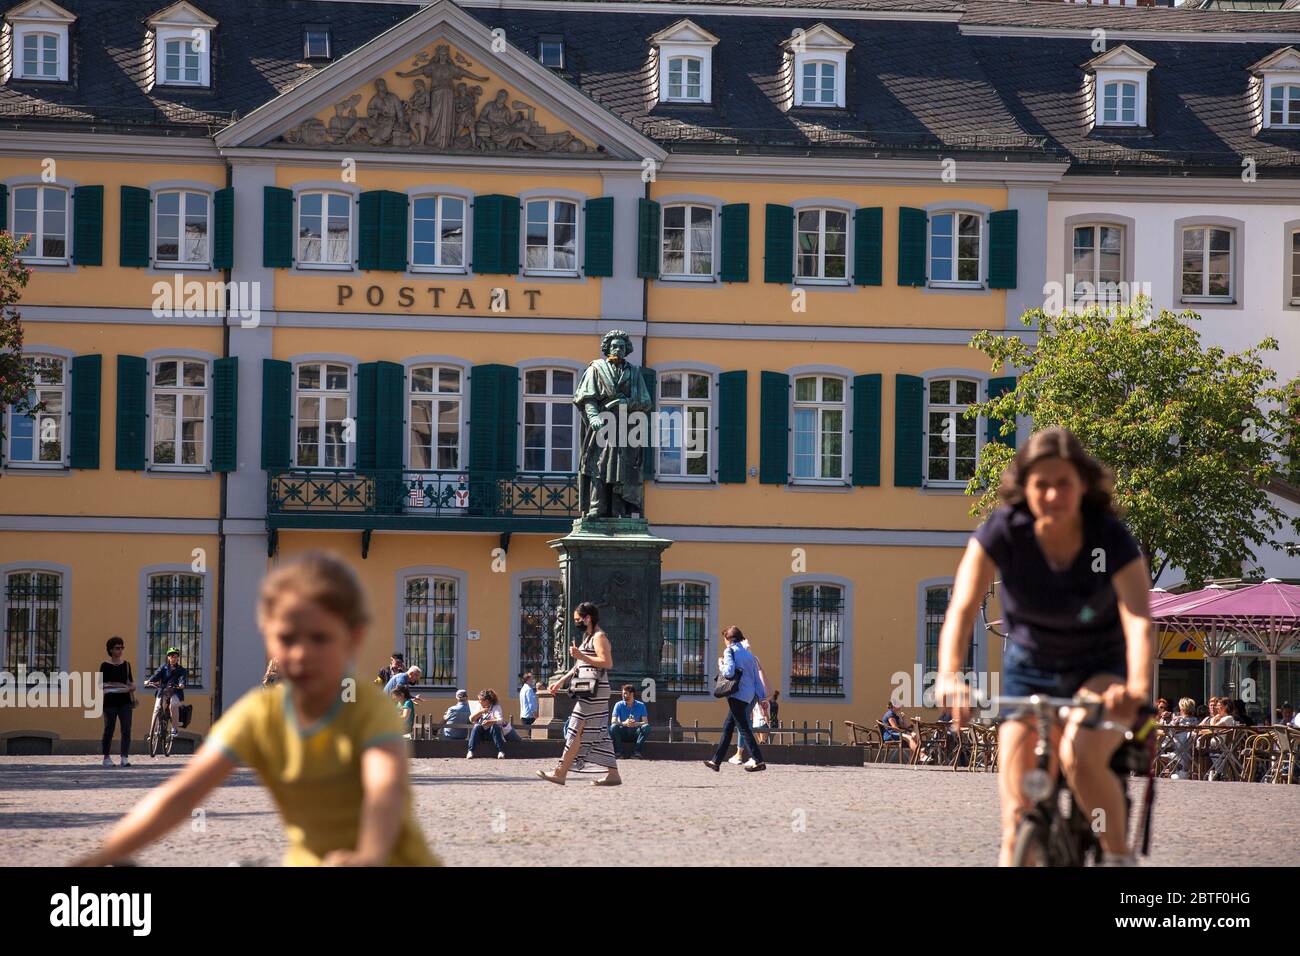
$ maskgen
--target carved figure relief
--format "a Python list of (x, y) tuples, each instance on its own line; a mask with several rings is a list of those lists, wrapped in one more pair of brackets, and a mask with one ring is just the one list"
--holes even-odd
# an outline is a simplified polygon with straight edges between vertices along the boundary
[(374, 79), (374, 93), (366, 103), (364, 118), (356, 113), (364, 94), (355, 93), (334, 106), (335, 114), (326, 124), (313, 116), (281, 136), (284, 143), (309, 146), (346, 145), (394, 147), (433, 152), (470, 151), (527, 151), (585, 153), (591, 149), (570, 131), (549, 132), (536, 118), (536, 106), (519, 99), (511, 100), (508, 89), (500, 88), (480, 110), (479, 103), (489, 78), (472, 73), (473, 63), (444, 44), (438, 44), (432, 55), (419, 53), (408, 70), (396, 71), (399, 78), (414, 78), (413, 90), (406, 101), (390, 90), (384, 77)]

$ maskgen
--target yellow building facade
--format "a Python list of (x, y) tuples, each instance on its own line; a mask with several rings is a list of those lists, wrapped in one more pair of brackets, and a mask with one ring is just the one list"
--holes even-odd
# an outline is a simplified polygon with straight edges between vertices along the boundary
[[(803, 156), (671, 151), (618, 118), (447, 0), (422, 10), (210, 136), (0, 132), (0, 168), (11, 232), (36, 201), (45, 214), (21, 307), (28, 355), (50, 360), (46, 419), (9, 415), (0, 494), (0, 571), (6, 582), (6, 667), (97, 672), (107, 637), (122, 635), (139, 683), (171, 643), (182, 647), (197, 735), (261, 677), (266, 661), (254, 616), (258, 583), (270, 566), (313, 548), (334, 551), (358, 571), (374, 616), (358, 669), (370, 677), (396, 648), (425, 669), (424, 706), (439, 717), (458, 687), (515, 695), (524, 668), (544, 669), (559, 566), (550, 545), (575, 519), (573, 383), (611, 328), (631, 333), (634, 362), (652, 371), (658, 409), (680, 411), (699, 444), (658, 448), (644, 503), (651, 531), (674, 542), (663, 555), (665, 689), (681, 693), (678, 718), (710, 725), (720, 716), (711, 688), (722, 626), (741, 625), (780, 696), (782, 721), (877, 720), (899, 675), (933, 667), (938, 629), (959, 555), (974, 524), (962, 489), (992, 431), (961, 412), (1008, 382), (966, 343), (978, 329), (1012, 330), (1041, 288), (1048, 187), (1063, 171), (1054, 161), (965, 158), (954, 182), (934, 158)], [(70, 750), (100, 736), (98, 723), (69, 708), (0, 709), (0, 737)], [(996, 671), (1000, 654), (980, 628), (970, 665)], [(455, 83), (483, 87), (474, 111), (465, 107)], [(501, 90), (507, 105), (499, 116), (486, 107)]]

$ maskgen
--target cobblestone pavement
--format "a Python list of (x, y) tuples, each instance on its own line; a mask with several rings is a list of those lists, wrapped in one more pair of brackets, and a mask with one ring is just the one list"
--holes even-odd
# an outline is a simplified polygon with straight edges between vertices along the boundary
[[(623, 788), (591, 788), (588, 775), (572, 775), (563, 789), (533, 777), (549, 760), (414, 760), (412, 774), (419, 821), (435, 851), (450, 865), (501, 866), (626, 862), (642, 864), (717, 865), (739, 861), (723, 847), (745, 845), (744, 861), (820, 865), (986, 865), (995, 860), (997, 836), (996, 778), (988, 774), (880, 767), (844, 768), (773, 766), (758, 776), (727, 765), (718, 775), (693, 762), (622, 761)], [(189, 758), (139, 759), (131, 769), (102, 768), (90, 757), (0, 758), (0, 865), (60, 865), (91, 848), (114, 820)], [(1153, 866), (1291, 865), (1300, 842), (1300, 787), (1162, 780), (1156, 809)], [(206, 801), (203, 815), (139, 855), (142, 864), (207, 865), (278, 861), (285, 847), (275, 808), (250, 771), (240, 770)], [(595, 847), (595, 860), (579, 855), (583, 846)]]

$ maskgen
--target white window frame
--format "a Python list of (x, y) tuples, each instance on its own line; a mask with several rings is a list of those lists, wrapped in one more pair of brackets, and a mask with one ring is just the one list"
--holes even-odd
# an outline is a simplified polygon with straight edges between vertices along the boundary
[[(412, 195), (410, 203), (409, 233), (410, 237), (409, 262), (409, 271), (414, 272), (449, 274), (469, 274), (468, 260), (471, 252), (469, 240), (469, 218), (471, 203), (465, 196), (455, 193), (440, 193), (431, 192)], [(428, 200), (435, 201), (435, 257), (438, 261), (433, 264), (416, 262), (415, 252), (416, 248), (415, 228), (417, 203)], [(461, 229), (461, 265), (443, 265), (443, 244), (441, 225), (444, 215), (444, 205), (447, 200), (455, 200), (462, 204)]]
[[(24, 262), (36, 265), (67, 265), (71, 262), (72, 246), (71, 210), (73, 197), (72, 190), (66, 187), (53, 184), (21, 183), (10, 187), (10, 233), (17, 239), (20, 234), (16, 227), (17, 223), (18, 195), (22, 190), (37, 189), (36, 232), (31, 234), (33, 239), (18, 257)], [(64, 194), (64, 256), (58, 257), (30, 254), (30, 250), (43, 248), (45, 237), (45, 209), (46, 197), (49, 190), (56, 190)]]
[[(406, 367), (406, 468), (415, 471), (450, 471), (461, 472), (466, 470), (464, 413), (466, 394), (466, 370), (459, 365), (447, 363), (421, 362)], [(438, 431), (439, 425), (438, 404), (444, 401), (453, 402), (455, 406), (456, 440), (456, 465), (451, 468), (438, 467)], [(431, 428), (430, 467), (426, 469), (417, 467), (413, 460), (413, 430), (415, 421), (414, 406), (416, 402), (428, 402), (431, 406)], [(432, 369), (433, 391), (417, 391), (414, 387), (414, 372), (423, 369)], [(459, 383), (456, 391), (448, 392), (439, 390), (441, 370), (455, 371)]]
[[(824, 284), (829, 285), (847, 285), (851, 282), (852, 270), (852, 255), (851, 240), (853, 215), (849, 210), (833, 206), (810, 205), (794, 209), (794, 234), (793, 238), (794, 260), (792, 267), (794, 285)], [(826, 219), (828, 213), (838, 213), (845, 218), (844, 245), (844, 276), (825, 276), (826, 266)], [(818, 213), (818, 230), (817, 275), (800, 275), (800, 217), (806, 213)]]
[[(963, 416), (965, 410), (981, 401), (981, 393), (987, 383), (976, 376), (951, 373), (943, 373), (926, 377), (925, 384), (923, 431), (923, 479), (925, 486), (943, 488), (965, 488), (968, 479), (945, 477), (932, 477), (930, 473), (930, 458), (931, 414), (946, 414), (954, 423), (954, 437), (959, 423), (971, 422)], [(971, 424), (975, 441), (975, 468), (978, 469), (979, 459), (983, 446), (982, 436), (987, 420), (984, 416), (978, 416)], [(949, 402), (939, 403), (932, 400), (932, 388), (935, 382), (946, 381), (953, 383)], [(973, 384), (975, 388), (975, 400), (970, 403), (960, 403), (955, 400), (958, 381)], [(956, 441), (947, 442), (948, 475), (956, 472)]]
[[(573, 474), (577, 473), (578, 441), (581, 424), (582, 411), (572, 402), (572, 390), (563, 389), (554, 393), (554, 376), (556, 372), (566, 372), (573, 375), (575, 388), (581, 378), (581, 372), (564, 366), (540, 365), (520, 369), (522, 402), (518, 442), (520, 472), (526, 474)], [(567, 404), (572, 410), (571, 426), (572, 432), (571, 460), (574, 467), (567, 469), (558, 469), (554, 467), (555, 448), (552, 441), (552, 428), (565, 426), (555, 424), (553, 420), (553, 406)], [(527, 421), (527, 407), (530, 402), (545, 407), (545, 420), (543, 424), (545, 437), (545, 467), (541, 469), (528, 468), (526, 438), (529, 425)], [(528, 374), (546, 372), (547, 394), (527, 392)]]
[[(1286, 118), (1293, 109), (1300, 116), (1300, 74), (1266, 77), (1263, 101), (1263, 128), (1295, 130), (1300, 128), (1300, 120), (1287, 123)], [(1283, 121), (1279, 124), (1272, 121), (1272, 104), (1273, 92), (1278, 89), (1283, 90)]]
[[(303, 269), (329, 271), (351, 271), (353, 267), (353, 252), (355, 245), (356, 220), (354, 197), (349, 193), (336, 190), (318, 189), (305, 189), (295, 194), (294, 266)], [(346, 258), (342, 261), (324, 260), (324, 254), (330, 240), (328, 228), (330, 197), (341, 197), (346, 203), (348, 214), (348, 232), (346, 242)], [(320, 238), (321, 259), (311, 260), (302, 258), (303, 245), (302, 224), (304, 200), (313, 195), (321, 195)]]
[[(710, 637), (718, 632), (717, 623), (717, 604), (718, 594), (717, 579), (712, 576), (705, 577), (688, 572), (678, 576), (665, 573), (661, 581), (661, 595), (664, 588), (672, 587), (678, 589), (679, 593), (689, 587), (700, 587), (705, 591), (707, 611), (704, 616), (704, 639), (702, 651), (702, 682), (708, 688), (716, 670), (716, 660), (712, 658)], [(659, 633), (662, 639), (663, 626), (669, 618), (675, 619), (678, 629), (678, 647), (684, 633), (684, 623), (689, 619), (681, 606), (671, 610), (664, 609), (661, 602)], [(709, 690), (699, 691), (677, 691), (681, 698), (702, 700), (709, 697)], [(680, 656), (676, 662), (678, 675), (682, 674)]]
[[(148, 431), (146, 446), (148, 467), (149, 471), (190, 472), (206, 472), (210, 470), (213, 371), (211, 362), (202, 358), (180, 355), (164, 355), (149, 358), (148, 375), (149, 396)], [(197, 464), (184, 464), (179, 461), (182, 429), (184, 397), (202, 396), (202, 440)], [(157, 400), (162, 395), (173, 395), (176, 399), (175, 427), (172, 442), (175, 447), (176, 462), (158, 462), (154, 456), (155, 437), (154, 430), (161, 418), (157, 410)], [(204, 386), (187, 386), (183, 384), (184, 366), (187, 362), (201, 365), (204, 370)], [(175, 365), (177, 374), (176, 385), (160, 387), (157, 383), (158, 366), (171, 363)]]
[[(313, 465), (300, 463), (298, 459), (300, 418), (299, 411), (299, 401), (301, 397), (317, 398), (320, 402), (315, 423), (318, 427), (318, 436), (315, 444), (318, 452), (318, 462), (323, 456), (328, 419), (325, 417), (326, 399), (346, 396), (346, 414), (342, 422), (353, 421), (355, 428), (355, 403), (354, 392), (355, 370), (353, 366), (341, 360), (324, 358), (312, 358), (297, 361), (293, 363), (291, 452), (292, 467), (296, 469), (333, 471), (338, 470), (349, 470), (355, 467), (355, 442), (343, 441), (344, 454), (343, 463), (338, 465), (320, 464)], [(327, 380), (327, 367), (332, 365), (345, 369), (347, 389), (328, 389), (323, 386)], [(299, 383), (300, 369), (313, 365), (320, 366), (320, 386), (316, 388), (300, 388)]]
[[(705, 282), (713, 281), (718, 273), (719, 215), (717, 207), (708, 203), (684, 201), (664, 203), (660, 219), (660, 269), (659, 278), (666, 281)], [(684, 208), (684, 221), (683, 264), (689, 266), (691, 255), (699, 251), (691, 247), (692, 230), (690, 223), (693, 209), (706, 209), (710, 215), (710, 243), (708, 251), (710, 259), (710, 269), (704, 273), (685, 272), (675, 273), (665, 271), (667, 224), (667, 215), (668, 209)]]
[[(579, 275), (579, 267), (582, 261), (581, 236), (581, 219), (582, 203), (570, 197), (542, 196), (532, 196), (523, 200), (523, 219), (521, 231), (522, 255), (521, 261), (523, 274), (528, 275), (575, 277)], [(530, 268), (527, 263), (530, 245), (528, 240), (529, 208), (535, 203), (547, 203), (547, 268)], [(557, 222), (556, 211), (560, 203), (571, 205), (574, 211), (573, 221), (574, 237), (574, 264), (572, 268), (554, 268), (557, 250), (555, 239)]]
[[(538, 62), (549, 69), (563, 69), (565, 65), (565, 45), (562, 37), (550, 35), (543, 35), (538, 38), (537, 56)], [(549, 43), (559, 47), (559, 63), (547, 63), (544, 56), (545, 48)]]
[[(0, 669), (7, 669), (9, 657), (8, 621), (11, 605), (8, 597), (10, 577), (16, 575), (53, 575), (59, 579), (59, 601), (52, 606), (58, 615), (57, 642), (55, 653), (55, 671), (66, 669), (67, 639), (70, 608), (69, 592), (70, 582), (70, 571), (62, 566), (52, 566), (39, 561), (32, 564), (20, 563), (0, 566), (0, 610), (5, 615), (0, 626)], [(28, 669), (26, 673), (29, 683), (47, 683), (50, 671)], [(28, 641), (26, 659), (31, 660), (31, 640), (34, 635), (34, 616), (29, 619), (30, 631), (22, 637)], [(9, 679), (17, 682), (16, 674)]]
[[(981, 289), (985, 287), (987, 276), (987, 247), (988, 216), (984, 211), (972, 208), (948, 207), (927, 212), (926, 263), (927, 286), (937, 288)], [(949, 260), (953, 267), (952, 272), (955, 277), (958, 273), (958, 247), (960, 216), (975, 216), (979, 224), (979, 267), (978, 280), (934, 279), (933, 230), (935, 219), (945, 215), (953, 215), (952, 253)]]
[[(665, 72), (666, 89), (662, 101), (667, 102), (702, 103), (708, 101), (704, 94), (705, 58), (694, 52), (689, 53), (683, 52), (667, 57), (667, 66)], [(692, 63), (698, 67), (697, 85), (699, 90), (698, 95), (693, 96), (689, 93), (691, 88), (690, 75)], [(674, 64), (680, 64), (680, 79), (675, 92), (674, 88)]]
[[(1211, 222), (1202, 224), (1184, 224), (1178, 229), (1177, 241), (1178, 282), (1177, 287), (1179, 301), (1185, 303), (1230, 303), (1236, 301), (1238, 286), (1238, 231), (1236, 227)], [(1210, 245), (1210, 233), (1217, 230), (1227, 232), (1229, 236), (1229, 266), (1227, 295), (1208, 293)], [(1202, 251), (1201, 292), (1189, 295), (1183, 294), (1185, 237), (1187, 232), (1199, 231), (1205, 234)]]
[[(848, 40), (824, 24), (820, 23), (806, 30), (796, 29), (782, 44), (786, 51), (787, 61), (792, 72), (790, 89), (792, 107), (817, 109), (834, 108), (844, 108), (846, 104), (846, 91), (847, 53), (854, 46)], [(835, 65), (835, 94), (833, 102), (805, 102), (804, 79), (804, 64), (810, 62), (826, 62)]]
[[(656, 381), (656, 410), (661, 413), (659, 445), (649, 451), (655, 455), (655, 474), (657, 480), (668, 482), (707, 483), (713, 481), (717, 420), (717, 382), (715, 373), (704, 369), (686, 367), (657, 370)], [(687, 465), (685, 435), (680, 450), (681, 472), (677, 474), (664, 472), (662, 452), (666, 446), (662, 435), (663, 415), (673, 409), (681, 409), (681, 429), (691, 427), (690, 409), (706, 409), (708, 420), (703, 432), (705, 437), (704, 474), (694, 475), (686, 473)], [(687, 398), (690, 376), (702, 377), (709, 386), (706, 398)], [(677, 397), (665, 397), (663, 390), (665, 380), (670, 376), (679, 376), (681, 385), (681, 395)]]
[[(54, 25), (40, 24), (14, 26), (13, 39), (13, 55), (15, 63), (14, 78), (24, 81), (49, 82), (67, 82), (67, 32), (65, 27), (61, 29)], [(39, 67), (43, 65), (46, 44), (42, 42), (44, 38), (54, 39), (54, 74), (39, 73)], [(38, 38), (37, 63), (38, 72), (29, 73), (26, 46), (27, 38)]]
[[(1137, 119), (1139, 112), (1139, 100), (1141, 93), (1141, 85), (1137, 80), (1110, 77), (1101, 81), (1101, 93), (1099, 107), (1099, 114), (1102, 118), (1099, 125), (1110, 127), (1117, 126), (1139, 126)], [(1132, 90), (1132, 109), (1133, 119), (1127, 120), (1123, 118), (1125, 110), (1124, 95), (1127, 90)], [(1115, 114), (1113, 118), (1107, 116), (1107, 102), (1109, 92), (1113, 87), (1116, 91), (1115, 96)]]
[[(665, 30), (651, 37), (657, 60), (657, 101), (667, 103), (698, 103), (707, 104), (712, 102), (713, 47), (719, 42), (716, 36), (687, 19), (673, 24)], [(686, 96), (685, 83), (681, 96), (672, 96), (670, 88), (671, 61), (681, 58), (692, 58), (700, 61), (700, 89), (698, 98)]]
[[(154, 191), (152, 203), (153, 216), (151, 242), (151, 255), (154, 268), (211, 267), (214, 241), (214, 195), (208, 191), (189, 188), (167, 188)], [(198, 195), (204, 197), (206, 210), (205, 255), (202, 259), (183, 259), (185, 240), (186, 203), (189, 195)], [(159, 220), (161, 213), (161, 197), (170, 194), (178, 194), (177, 259), (162, 259), (159, 254), (160, 235)]]
[[(1083, 303), (1114, 304), (1124, 300), (1122, 291), (1126, 286), (1127, 265), (1126, 258), (1127, 227), (1119, 223), (1099, 221), (1070, 222), (1067, 239), (1069, 250), (1070, 275), (1074, 278), (1069, 292), (1072, 302)], [(1110, 229), (1118, 231), (1120, 244), (1118, 277), (1115, 281), (1114, 296), (1102, 296), (1100, 241), (1100, 229)], [(1092, 275), (1082, 276), (1075, 270), (1076, 231), (1081, 229), (1094, 229), (1092, 251), (1094, 258)], [(1081, 280), (1090, 283), (1094, 291), (1092, 295), (1080, 295), (1076, 287)]]
[[(32, 390), (36, 397), (35, 405), (43, 401), (42, 393), (57, 393), (61, 396), (60, 409), (57, 417), (47, 412), (33, 414), (29, 412), (20, 414), (12, 407), (5, 409), (8, 418), (5, 435), (6, 449), (4, 464), (6, 468), (33, 470), (61, 469), (65, 467), (69, 456), (68, 427), (70, 417), (69, 402), (70, 398), (69, 383), (71, 368), (71, 357), (37, 351), (24, 354), (24, 362), (34, 364), (43, 361), (57, 362), (60, 368), (60, 381), (56, 384), (35, 384)], [(32, 419), (33, 429), (32, 435), (34, 460), (28, 461), (14, 459), (13, 444), (15, 436), (15, 421), (22, 418)], [(56, 433), (61, 446), (58, 461), (44, 461), (40, 458), (42, 422), (51, 419), (56, 421)]]
[[(798, 71), (796, 78), (796, 105), (802, 107), (825, 108), (842, 106), (842, 97), (841, 92), (843, 78), (841, 63), (832, 58), (820, 56), (805, 55), (801, 58), (797, 57)], [(826, 66), (832, 68), (834, 88), (830, 101), (821, 98), (824, 88), (824, 74)], [(815, 77), (814, 88), (810, 91), (807, 85), (806, 71), (809, 66), (815, 67)], [(809, 99), (810, 92), (816, 95), (814, 99)]]
[[(155, 86), (203, 88), (210, 87), (210, 61), (212, 29), (197, 25), (190, 26), (169, 26), (159, 25), (155, 27)], [(184, 79), (184, 65), (182, 59), (181, 77), (173, 80), (167, 76), (167, 49), (169, 42), (179, 40), (190, 44), (191, 50), (197, 54), (199, 78), (195, 81)], [(195, 39), (195, 30), (203, 34), (202, 49), (194, 51)]]
[[(850, 379), (842, 375), (825, 372), (806, 372), (790, 374), (791, 416), (790, 469), (790, 483), (805, 485), (844, 485), (849, 483), (850, 460), (849, 437), (851, 429)], [(824, 432), (824, 411), (840, 411), (841, 468), (838, 476), (821, 475), (822, 465), (821, 445)], [(813, 455), (815, 475), (799, 476), (797, 472), (798, 454), (796, 413), (801, 409), (813, 409), (815, 414), (814, 446)], [(799, 379), (816, 379), (816, 397), (810, 401), (797, 399)], [(842, 398), (838, 401), (824, 399), (824, 385), (827, 380), (840, 382)]]
[[(824, 693), (793, 693), (795, 637), (793, 626), (795, 618), (794, 591), (803, 588), (812, 588), (814, 602), (820, 604), (823, 588), (832, 588), (841, 593), (841, 604), (838, 616), (837, 636), (838, 668), (843, 700), (849, 698), (851, 667), (850, 647), (852, 638), (851, 595), (849, 584), (839, 580), (809, 576), (786, 580), (785, 587), (783, 632), (786, 696), (793, 699), (820, 698), (842, 699), (840, 694)], [(811, 670), (814, 675), (820, 674), (817, 625), (824, 621), (827, 613), (818, 607), (812, 613), (813, 632), (811, 636)]]
[(461, 664), (465, 662), (467, 648), (462, 645), (464, 622), (467, 618), (467, 595), (466, 581), (462, 573), (450, 573), (446, 570), (436, 569), (406, 570), (399, 574), (396, 610), (398, 621), (397, 639), (404, 650), (407, 639), (406, 624), (407, 589), (410, 580), (428, 580), (430, 596), (435, 592), (435, 582), (442, 581), (451, 584), (454, 589), (454, 619), (450, 638), (453, 678), (447, 683), (434, 683), (431, 663), (432, 653), (432, 637), (425, 637), (428, 642), (423, 650), (427, 666), (417, 686), (423, 688), (453, 688), (461, 679)]
[(1292, 306), (1300, 306), (1300, 228), (1293, 228), (1286, 233), (1289, 243), (1286, 252), (1288, 267), (1286, 271), (1287, 279), (1287, 299)]
[[(1101, 128), (1145, 128), (1147, 124), (1147, 70), (1115, 69), (1099, 67), (1095, 70), (1094, 109), (1094, 126)], [(1107, 121), (1105, 117), (1104, 102), (1104, 93), (1106, 86), (1115, 82), (1130, 82), (1136, 85), (1135, 100), (1135, 120), (1126, 123), (1121, 120)]]

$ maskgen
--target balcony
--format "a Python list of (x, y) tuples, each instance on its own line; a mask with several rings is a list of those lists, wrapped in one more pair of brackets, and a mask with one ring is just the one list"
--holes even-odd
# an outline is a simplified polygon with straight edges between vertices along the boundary
[(580, 514), (577, 475), (569, 473), (531, 474), (408, 470), (381, 470), (275, 469), (268, 471), (267, 529), (357, 529), (365, 531), (388, 530), (565, 533)]

